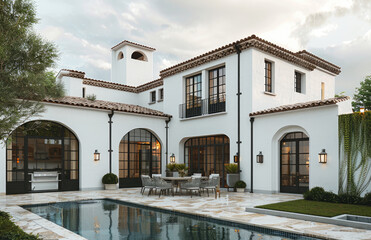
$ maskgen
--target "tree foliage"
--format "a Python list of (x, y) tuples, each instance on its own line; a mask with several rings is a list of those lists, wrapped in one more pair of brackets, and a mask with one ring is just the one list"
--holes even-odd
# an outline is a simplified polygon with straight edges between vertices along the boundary
[(371, 110), (371, 74), (370, 76), (366, 76), (365, 80), (360, 83), (360, 87), (358, 88), (356, 88), (356, 92), (353, 99), (352, 105), (354, 109), (354, 111), (358, 112), (360, 109), (360, 107), (364, 107), (366, 111), (367, 110)]
[(57, 51), (55, 46), (51, 43), (44, 40), (34, 32), (33, 27), (38, 21), (33, 4), (28, 0), (0, 0), (0, 87), (1, 91), (0, 98), (0, 140), (4, 140), (8, 135), (12, 129), (26, 121), (31, 117), (41, 113), (44, 109), (43, 105), (40, 101), (47, 97), (59, 97), (63, 96), (63, 87), (61, 83), (56, 83), (54, 74), (48, 71), (53, 65), (57, 57)]

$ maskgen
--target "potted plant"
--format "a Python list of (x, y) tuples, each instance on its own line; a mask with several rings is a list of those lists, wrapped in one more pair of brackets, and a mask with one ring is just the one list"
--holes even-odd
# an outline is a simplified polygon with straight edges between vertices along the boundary
[(230, 164), (225, 164), (225, 169), (227, 173), (227, 182), (228, 188), (234, 188), (236, 182), (240, 180), (240, 177), (238, 168), (238, 164), (232, 163), (228, 163)]
[(104, 184), (105, 188), (105, 190), (113, 190), (117, 189), (118, 178), (117, 175), (116, 175), (112, 173), (108, 173), (104, 175), (102, 179), (102, 183)]
[(245, 182), (240, 180), (241, 181), (238, 181), (236, 182), (234, 187), (236, 188), (237, 192), (245, 192), (246, 184)]
[(177, 177), (178, 175), (177, 164), (174, 163), (170, 163), (166, 165), (167, 171), (166, 169), (166, 173), (167, 177)]
[(187, 173), (188, 167), (187, 168), (185, 164), (176, 164), (176, 168), (178, 171), (180, 177), (184, 177)]

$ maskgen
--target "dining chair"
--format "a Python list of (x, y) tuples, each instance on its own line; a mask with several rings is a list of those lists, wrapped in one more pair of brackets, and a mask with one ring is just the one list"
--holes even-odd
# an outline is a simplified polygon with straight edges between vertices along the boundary
[(200, 190), (201, 178), (199, 177), (195, 178), (192, 178), (191, 181), (182, 183), (180, 183), (180, 193), (182, 193), (182, 190), (186, 190), (187, 194), (189, 192), (191, 193), (191, 197), (192, 199), (193, 191), (198, 191), (199, 197), (201, 194)]
[(174, 195), (174, 191), (173, 186), (171, 182), (167, 182), (161, 178), (159, 177), (154, 177), (154, 178), (156, 189), (160, 191), (159, 196), (160, 197), (163, 192), (164, 194), (164, 195), (171, 190), (172, 192), (173, 197)]
[(148, 195), (149, 196), (152, 191), (156, 188), (155, 183), (153, 179), (151, 179), (149, 175), (141, 175), (142, 185), (142, 187), (141, 192), (143, 196), (144, 193), (146, 188), (150, 189), (149, 190)]

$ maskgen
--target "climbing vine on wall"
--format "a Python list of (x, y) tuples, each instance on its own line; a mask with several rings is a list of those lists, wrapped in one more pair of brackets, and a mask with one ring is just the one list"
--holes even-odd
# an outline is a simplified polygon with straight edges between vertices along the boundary
[(356, 113), (339, 116), (339, 154), (340, 160), (339, 193), (348, 193), (354, 195), (359, 195), (366, 190), (371, 181), (371, 171), (370, 173), (371, 165), (371, 111), (363, 113)]

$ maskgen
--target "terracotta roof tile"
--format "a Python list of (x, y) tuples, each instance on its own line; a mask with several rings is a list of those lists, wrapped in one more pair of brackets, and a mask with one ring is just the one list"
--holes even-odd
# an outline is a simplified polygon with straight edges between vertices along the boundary
[(330, 99), (319, 100), (293, 104), (280, 106), (273, 108), (263, 110), (250, 113), (249, 115), (251, 116), (255, 116), (273, 113), (283, 112), (288, 111), (302, 109), (316, 107), (320, 106), (331, 105), (348, 100), (351, 98), (347, 96), (343, 96), (345, 97), (328, 98)]
[(155, 110), (136, 105), (105, 101), (99, 100), (91, 101), (87, 99), (78, 97), (64, 97), (59, 99), (51, 98), (46, 98), (43, 102), (49, 103), (66, 105), (82, 107), (93, 108), (98, 109), (111, 110), (130, 113), (146, 115), (162, 117), (171, 117), (171, 115), (166, 114), (160, 111)]
[(157, 49), (143, 45), (133, 42), (126, 40), (125, 40), (121, 42), (112, 47), (111, 49), (113, 49), (113, 50), (119, 46), (123, 44), (133, 45), (141, 48), (144, 48), (151, 51), (155, 51)]
[(297, 51), (296, 55), (299, 55), (306, 60), (314, 64), (330, 71), (331, 72), (338, 74), (342, 71), (339, 70), (341, 69), (340, 67), (325, 60), (305, 50), (303, 50), (298, 52)]
[(203, 64), (232, 54), (236, 53), (235, 45), (239, 45), (241, 50), (251, 48), (255, 48), (260, 50), (271, 54), (288, 61), (305, 68), (311, 70), (315, 69), (317, 63), (322, 63), (318, 66), (336, 74), (340, 73), (340, 68), (323, 60), (324, 61), (315, 61), (314, 63), (301, 56), (301, 54), (295, 53), (281, 47), (270, 42), (260, 38), (254, 35), (248, 37), (226, 45), (213, 50), (198, 56), (165, 69), (160, 72), (160, 76), (163, 78), (186, 70)]

